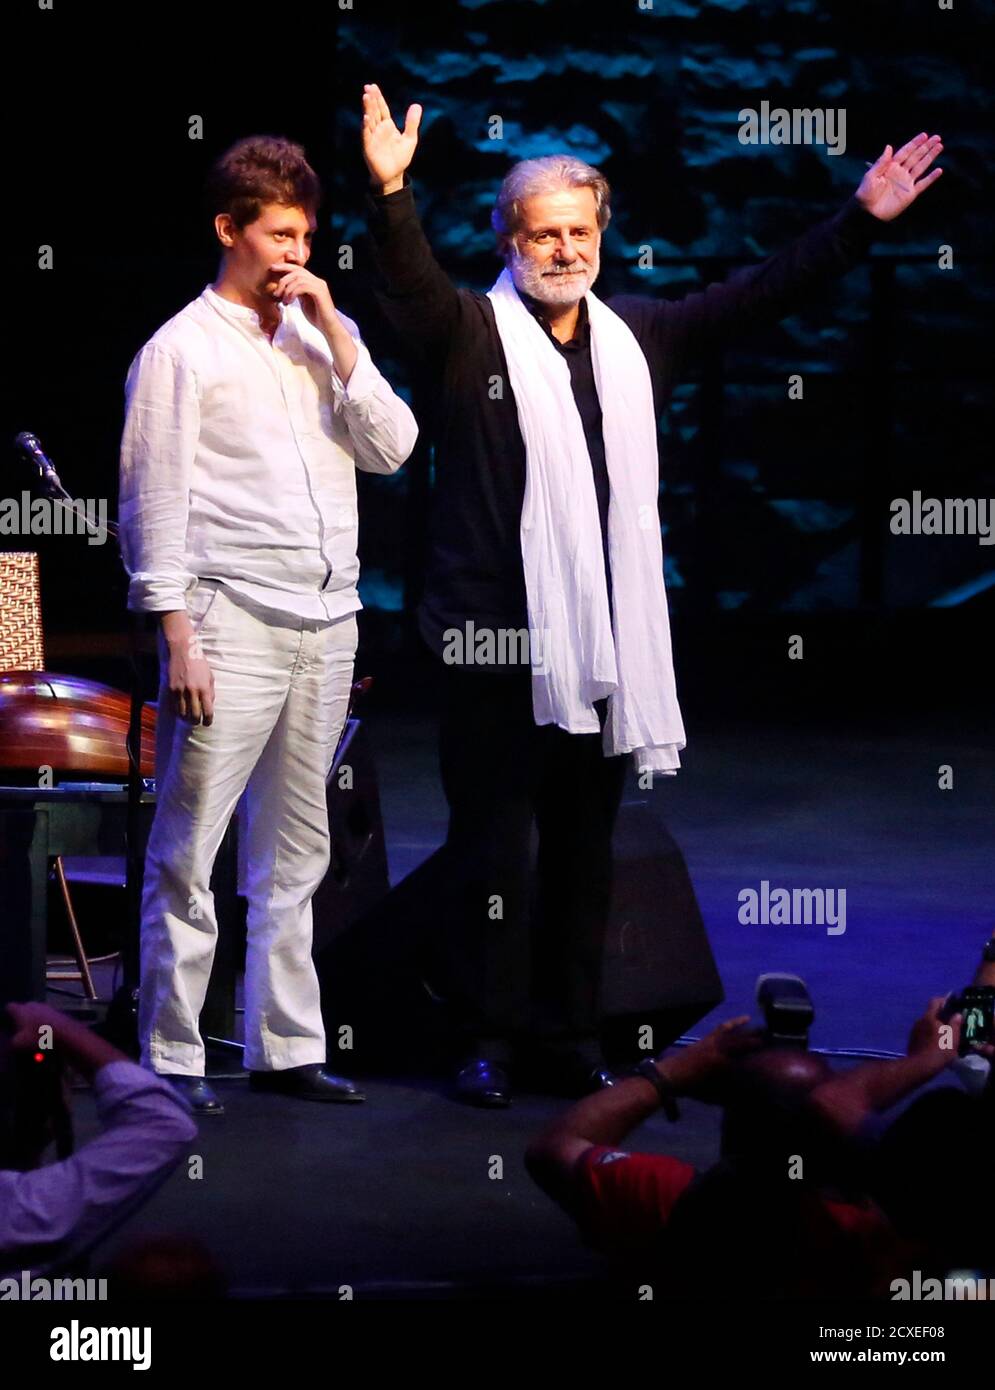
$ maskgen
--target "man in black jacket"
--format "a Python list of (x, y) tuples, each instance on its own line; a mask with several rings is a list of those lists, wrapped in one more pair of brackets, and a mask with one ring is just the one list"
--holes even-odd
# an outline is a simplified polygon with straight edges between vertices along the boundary
[[(421, 107), (411, 106), (399, 131), (378, 87), (364, 88), (363, 148), (373, 184), (367, 211), (381, 282), (379, 301), (402, 344), (431, 374), (438, 390), (432, 544), (418, 626), (443, 665), (440, 768), (451, 815), (446, 848), (458, 877), (448, 923), (446, 992), (460, 1008), (468, 1036), (456, 1092), (472, 1104), (507, 1105), (512, 1040), (526, 1033), (542, 1035), (565, 1080), (579, 1091), (613, 1083), (598, 1048), (600, 962), (611, 891), (611, 839), (629, 751), (641, 772), (676, 772), (684, 739), (673, 685), (653, 473), (652, 492), (633, 490), (631, 474), (657, 464), (645, 423), (660, 416), (679, 378), (705, 350), (795, 311), (809, 289), (859, 262), (879, 221), (892, 220), (941, 174), (926, 172), (942, 148), (939, 137), (920, 134), (895, 153), (888, 145), (841, 210), (765, 262), (676, 302), (621, 295), (602, 304), (590, 291), (598, 272), (601, 235), (610, 216), (608, 183), (598, 171), (566, 155), (522, 162), (503, 181), (492, 219), (506, 271), (488, 295), (457, 289), (437, 263), (421, 228), (406, 172), (415, 151)], [(529, 871), (532, 823), (538, 828), (538, 882)], [(634, 410), (618, 410), (632, 377)], [(574, 584), (574, 563), (590, 578)]]

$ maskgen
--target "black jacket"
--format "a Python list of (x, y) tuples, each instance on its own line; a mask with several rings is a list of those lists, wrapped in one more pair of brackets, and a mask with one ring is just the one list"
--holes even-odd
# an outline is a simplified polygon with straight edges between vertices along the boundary
[[(420, 631), (431, 648), (441, 655), (446, 628), (527, 628), (527, 605), (519, 529), (525, 484), (525, 450), (492, 305), (485, 294), (455, 287), (435, 259), (417, 216), (412, 187), (408, 184), (390, 195), (368, 194), (367, 211), (378, 274), (378, 301), (405, 351), (430, 374), (437, 389), (432, 541), (424, 594), (418, 615)], [(677, 382), (704, 353), (748, 330), (795, 312), (812, 286), (853, 267), (866, 251), (878, 222), (852, 197), (834, 216), (816, 225), (772, 257), (677, 301), (630, 295), (613, 296), (605, 302), (630, 326), (648, 361), (658, 418), (666, 406)], [(600, 418), (582, 384), (585, 375), (591, 382), (589, 341), (585, 332), (579, 348), (587, 363), (571, 361), (572, 382), (589, 444), (605, 525), (607, 500), (603, 443), (590, 437)], [(504, 385), (498, 399), (492, 382), (499, 377)]]

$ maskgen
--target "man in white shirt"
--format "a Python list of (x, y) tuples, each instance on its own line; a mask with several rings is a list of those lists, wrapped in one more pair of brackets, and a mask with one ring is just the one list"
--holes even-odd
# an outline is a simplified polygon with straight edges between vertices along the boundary
[(142, 974), (139, 1023), (143, 1064), (170, 1078), (200, 1113), (219, 1113), (222, 1107), (204, 1079), (205, 1049), (198, 1027), (218, 931), (209, 884), (214, 858), (243, 791), (242, 889), (248, 900), (244, 1057), (253, 1089), (276, 1090), (314, 1100), (363, 1100), (356, 1085), (327, 1073), (318, 983), (311, 957), (311, 898), (328, 868), (329, 848), (325, 785), (347, 709), (357, 641), (356, 469), (391, 474), (408, 458), (418, 433), (413, 414), (376, 369), (354, 323), (336, 310), (327, 284), (306, 269), (322, 190), (300, 146), (276, 136), (241, 140), (219, 159), (208, 176), (208, 201), (223, 254), (218, 280), (157, 331), (130, 365), (121, 460), (120, 518), (131, 609), (159, 613), (161, 677), (156, 756), (158, 803), (147, 852), (142, 913)]

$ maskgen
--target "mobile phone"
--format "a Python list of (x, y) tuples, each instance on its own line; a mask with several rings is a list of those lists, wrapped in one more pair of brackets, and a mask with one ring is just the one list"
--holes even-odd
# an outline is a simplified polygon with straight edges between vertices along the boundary
[(972, 1051), (972, 1044), (991, 1043), (995, 1038), (995, 986), (970, 986), (961, 991), (952, 1002), (954, 1012), (960, 1012), (963, 1018), (959, 1055), (964, 1056)]

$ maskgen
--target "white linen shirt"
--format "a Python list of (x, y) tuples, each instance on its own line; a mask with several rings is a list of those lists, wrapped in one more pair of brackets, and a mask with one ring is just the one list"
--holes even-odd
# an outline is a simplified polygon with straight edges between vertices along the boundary
[(298, 302), (281, 307), (281, 321), (271, 342), (254, 309), (226, 301), (209, 287), (156, 332), (132, 361), (126, 384), (126, 415), (121, 447), (119, 512), (122, 554), (130, 579), (127, 608), (147, 612), (179, 611), (200, 578), (212, 578), (264, 606), (311, 619), (336, 619), (362, 608), (358, 593), (356, 469), (391, 474), (409, 457), (418, 433), (413, 414), (376, 368), (354, 322), (339, 314), (359, 352), (347, 386), (342, 386), (325, 336), (308, 321)]

